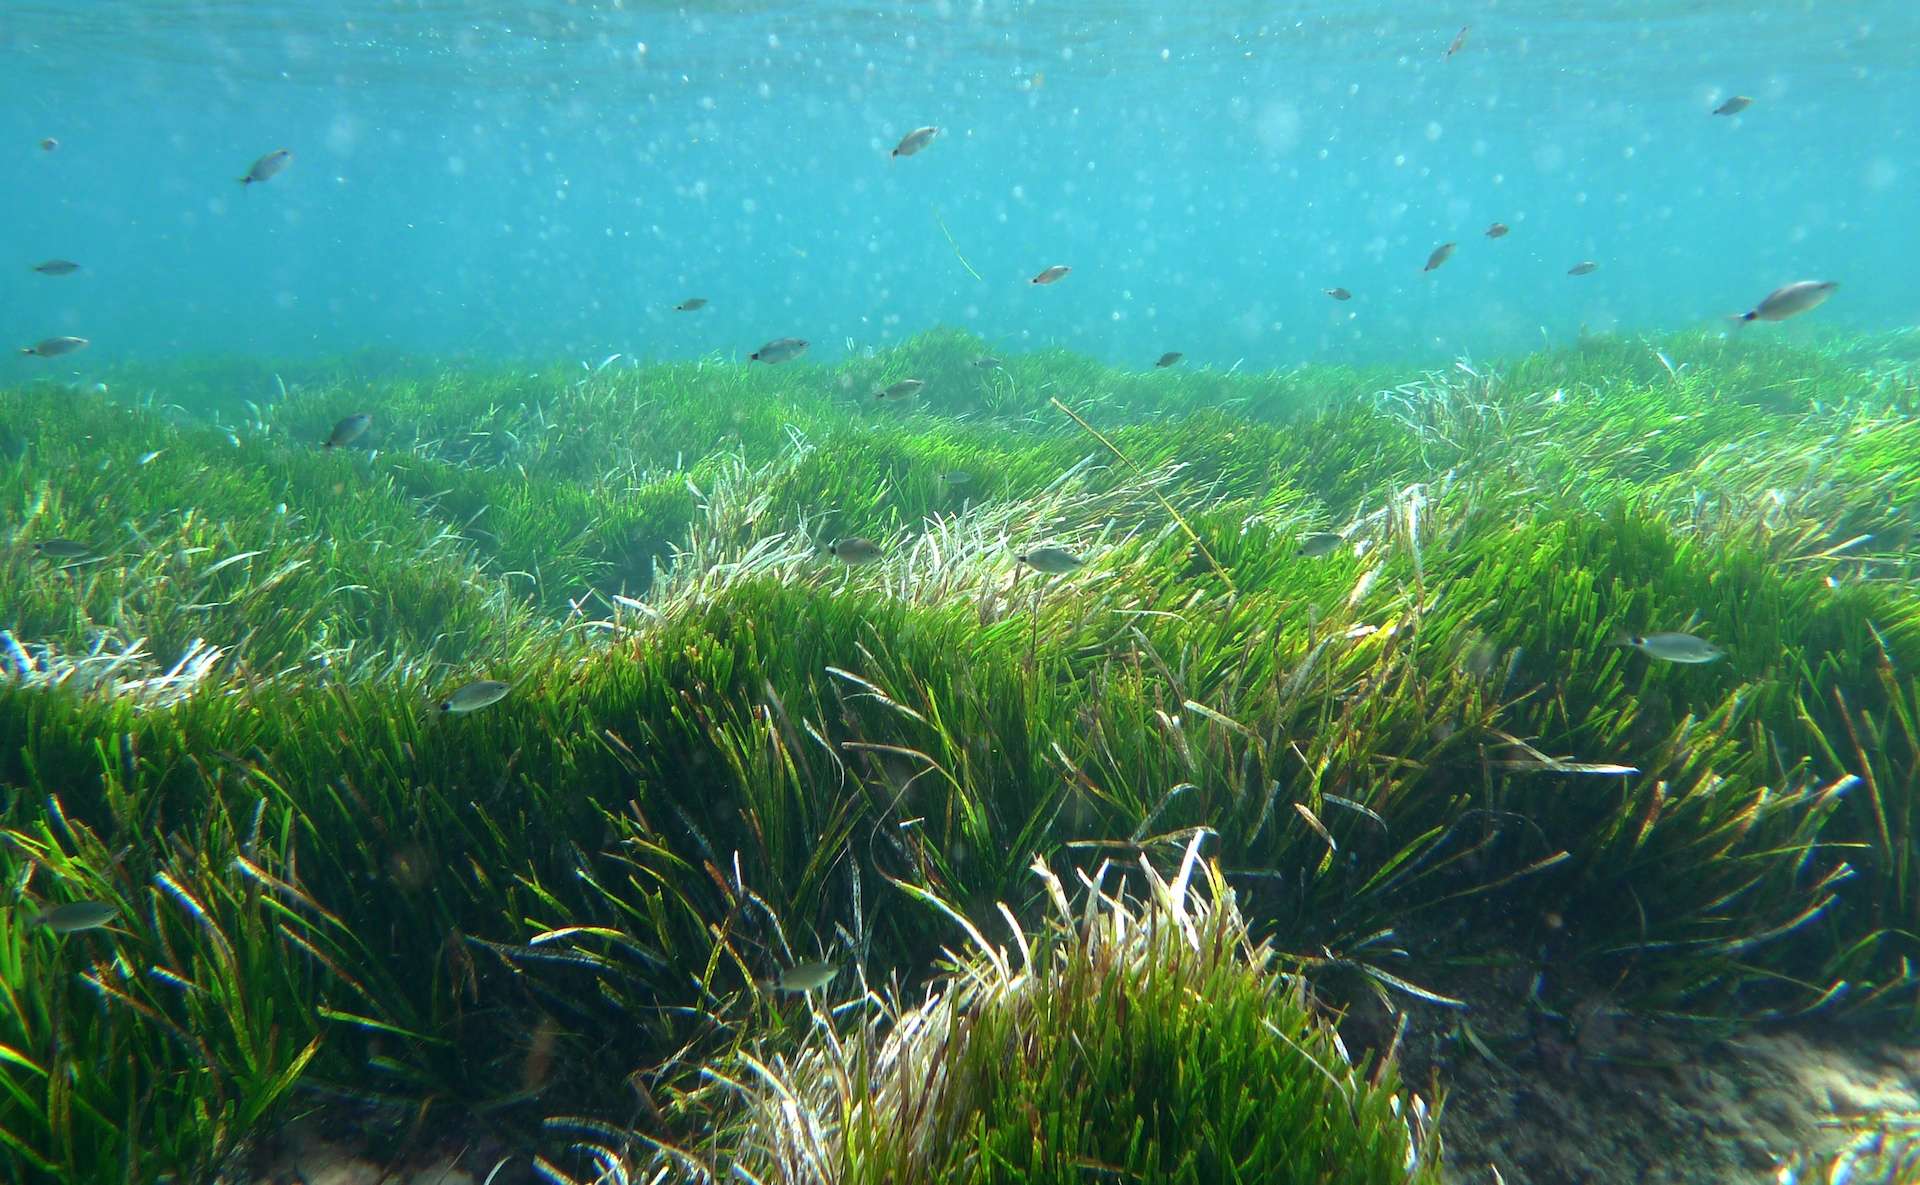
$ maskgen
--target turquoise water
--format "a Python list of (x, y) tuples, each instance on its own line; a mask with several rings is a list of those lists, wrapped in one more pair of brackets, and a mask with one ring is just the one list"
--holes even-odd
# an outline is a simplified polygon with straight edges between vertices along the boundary
[[(1839, 280), (1841, 294), (1813, 319), (1770, 331), (1903, 326), (1917, 319), (1911, 261), (1920, 257), (1920, 146), (1910, 128), (1920, 104), (1920, 8), (1905, 0), (1751, 6), (1681, 2), (1402, 4), (938, 4), (364, 3), (337, 5), (15, 1), (0, 18), (0, 317), (10, 348), (61, 333), (91, 338), (90, 351), (55, 362), (0, 360), (0, 380), (50, 370), (83, 377), (122, 361), (190, 354), (557, 358), (743, 356), (773, 336), (808, 337), (821, 358), (898, 341), (932, 325), (964, 326), (1014, 350), (1056, 343), (1124, 364), (1180, 349), (1195, 363), (1271, 367), (1312, 360), (1414, 360), (1524, 350), (1588, 330), (1681, 328), (1742, 311), (1782, 282)], [(286, 146), (295, 164), (265, 186), (234, 184), (255, 157)], [(894, 160), (892, 144), (922, 123), (942, 129), (925, 153)], [(80, 274), (54, 280), (27, 271), (48, 256), (81, 261)], [(1028, 277), (1056, 262), (1074, 268), (1061, 284), (1036, 289)], [(1427, 253), (1444, 240), (1460, 246), (1443, 269), (1423, 274)], [(1737, 118), (1709, 114), (1736, 92), (1755, 101)], [(689, 295), (713, 302), (695, 316), (670, 311)], [(1497, 243), (1481, 234), (1496, 219), (1514, 229)]]

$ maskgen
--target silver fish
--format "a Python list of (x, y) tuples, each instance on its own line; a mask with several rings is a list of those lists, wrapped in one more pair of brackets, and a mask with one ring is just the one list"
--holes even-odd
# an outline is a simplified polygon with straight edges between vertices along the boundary
[(800, 993), (808, 993), (820, 991), (827, 987), (838, 974), (838, 967), (830, 961), (824, 959), (804, 961), (782, 971), (773, 981), (773, 985), (781, 991)]
[(364, 434), (369, 428), (372, 422), (372, 414), (363, 412), (350, 415), (340, 420), (332, 429), (323, 447), (329, 450), (350, 444)]
[(1046, 268), (1031, 279), (1031, 283), (1035, 285), (1046, 285), (1054, 283), (1069, 273), (1071, 269), (1068, 265), (1053, 265)]
[(1597, 262), (1589, 260), (1580, 262), (1569, 269), (1567, 274), (1571, 276), (1583, 276), (1591, 273), (1596, 270), (1598, 266)]
[(1729, 116), (1737, 114), (1749, 107), (1753, 101), (1750, 97), (1742, 95), (1736, 95), (1729, 98), (1713, 111), (1712, 114)]
[(1045, 574), (1062, 574), (1070, 572), (1084, 565), (1086, 561), (1063, 548), (1052, 546), (1039, 546), (1022, 553), (1017, 557), (1019, 561)]
[(1345, 539), (1342, 535), (1330, 532), (1313, 532), (1301, 537), (1297, 551), (1300, 556), (1317, 558), (1326, 556), (1336, 549)]
[(32, 271), (49, 276), (64, 276), (72, 274), (81, 269), (79, 264), (68, 260), (60, 259), (52, 259), (33, 266)]
[(1004, 363), (996, 357), (983, 355), (972, 360), (972, 365), (977, 368), (984, 369), (1004, 369)]
[(768, 342), (750, 356), (751, 360), (774, 364), (792, 359), (798, 356), (808, 348), (809, 342), (803, 339), (793, 338), (780, 338)]
[(709, 302), (704, 298), (693, 297), (689, 298), (674, 306), (675, 311), (689, 312), (698, 310), (707, 306)]
[(85, 348), (90, 344), (88, 339), (70, 336), (61, 336), (45, 339), (32, 346), (22, 348), (19, 352), (23, 355), (42, 357), (54, 357), (72, 353)]
[(29, 903), (21, 908), (21, 915), (28, 925), (43, 925), (55, 933), (64, 934), (101, 928), (113, 921), (118, 916), (118, 907), (108, 903), (91, 901), (74, 901), (43, 910)]
[(1505, 236), (1510, 232), (1510, 228), (1502, 222), (1494, 221), (1484, 233), (1488, 239), (1497, 239)]
[(238, 182), (244, 186), (267, 181), (285, 170), (291, 163), (293, 155), (289, 149), (279, 149), (262, 156), (254, 162), (246, 174)]
[(859, 565), (875, 562), (883, 557), (883, 550), (877, 543), (859, 536), (841, 537), (833, 542), (827, 549), (834, 557), (849, 565)]
[(1432, 271), (1445, 263), (1454, 251), (1456, 244), (1452, 242), (1446, 242), (1435, 248), (1430, 254), (1423, 271)]
[(89, 557), (93, 550), (86, 544), (72, 540), (55, 538), (39, 541), (33, 544), (33, 549), (36, 554), (46, 558), (58, 560), (73, 560)]
[(1173, 366), (1182, 360), (1184, 356), (1181, 352), (1170, 351), (1162, 355), (1155, 363), (1156, 368), (1165, 368)]
[(917, 395), (923, 390), (926, 384), (923, 380), (910, 378), (895, 383), (884, 389), (875, 391), (875, 398), (882, 401), (907, 399)]
[(460, 687), (436, 705), (441, 713), (455, 714), (471, 712), (497, 703), (511, 691), (510, 683), (493, 680), (479, 680)]
[(915, 129), (906, 134), (892, 151), (891, 156), (902, 157), (914, 155), (930, 144), (938, 133), (938, 129), (932, 125)]
[(1348, 290), (1343, 287), (1328, 288), (1323, 290), (1326, 295), (1337, 301), (1347, 301), (1351, 299), (1353, 294)]
[(1645, 635), (1628, 635), (1615, 640), (1614, 644), (1638, 649), (1654, 658), (1670, 662), (1688, 664), (1710, 663), (1724, 656), (1724, 651), (1712, 643), (1689, 634), (1678, 632), (1665, 632)]
[(1766, 320), (1780, 321), (1810, 310), (1825, 302), (1837, 288), (1837, 283), (1829, 281), (1800, 281), (1780, 287), (1769, 294), (1753, 309), (1738, 318), (1742, 321)]
[(1444, 58), (1449, 59), (1463, 48), (1467, 39), (1470, 26), (1463, 26), (1451, 43), (1445, 53)]
[(973, 474), (960, 470), (954, 470), (940, 474), (939, 481), (944, 487), (950, 490), (960, 490), (970, 488), (975, 484), (976, 480)]

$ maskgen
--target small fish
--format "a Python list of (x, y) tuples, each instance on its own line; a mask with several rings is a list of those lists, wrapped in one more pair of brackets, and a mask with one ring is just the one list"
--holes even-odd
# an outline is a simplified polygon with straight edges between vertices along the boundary
[(674, 311), (689, 312), (696, 311), (707, 306), (709, 302), (706, 298), (693, 297), (685, 300), (674, 306)]
[(80, 269), (80, 264), (71, 261), (60, 259), (52, 259), (33, 266), (31, 270), (38, 273), (49, 276), (64, 276), (72, 274)]
[(291, 162), (293, 155), (289, 149), (279, 149), (262, 156), (254, 162), (246, 174), (238, 182), (244, 186), (264, 182), (284, 171)]
[(1495, 239), (1504, 237), (1510, 233), (1510, 228), (1502, 222), (1494, 221), (1484, 233), (1486, 238)]
[(882, 401), (907, 399), (918, 395), (926, 385), (923, 380), (909, 378), (895, 383), (881, 390), (875, 390), (875, 398)]
[(1352, 293), (1343, 287), (1328, 288), (1323, 290), (1326, 295), (1337, 301), (1349, 301), (1352, 297)]
[(949, 490), (961, 490), (973, 487), (977, 481), (974, 475), (965, 471), (953, 470), (940, 474), (939, 479), (942, 486)]
[(364, 434), (370, 426), (373, 418), (369, 412), (351, 414), (339, 421), (332, 429), (323, 447), (328, 450), (350, 444)]
[(806, 340), (795, 338), (780, 338), (768, 342), (750, 356), (751, 360), (774, 364), (789, 360), (798, 356), (808, 348), (809, 344)]
[(437, 710), (446, 714), (467, 713), (492, 705), (505, 697), (511, 689), (509, 683), (493, 680), (479, 680), (463, 685), (437, 704)]
[(51, 137), (40, 139), (39, 146), (42, 151), (51, 153), (59, 148), (59, 141)]
[(88, 339), (69, 336), (61, 336), (45, 339), (32, 346), (22, 348), (19, 352), (23, 355), (43, 357), (54, 357), (71, 353), (86, 348), (90, 343)]
[(782, 991), (797, 993), (809, 993), (824, 990), (838, 974), (838, 967), (830, 961), (823, 959), (804, 961), (782, 971), (773, 981), (773, 986)]
[(1750, 97), (1742, 95), (1736, 95), (1729, 98), (1718, 107), (1713, 110), (1712, 114), (1729, 116), (1738, 114), (1748, 108), (1754, 102)]
[(1449, 59), (1461, 50), (1466, 42), (1470, 26), (1463, 26), (1459, 32), (1452, 41), (1444, 55), (1445, 59)]
[(119, 908), (109, 903), (90, 901), (74, 901), (43, 910), (31, 903), (23, 904), (20, 910), (23, 920), (29, 925), (43, 925), (56, 934), (65, 934), (105, 927), (117, 917)]
[(1053, 265), (1046, 268), (1031, 279), (1031, 283), (1035, 285), (1046, 285), (1054, 283), (1068, 274), (1072, 268), (1065, 265)]
[(1591, 273), (1597, 269), (1598, 265), (1596, 261), (1586, 260), (1578, 263), (1569, 269), (1567, 274), (1571, 276), (1583, 276)]
[(879, 561), (884, 554), (882, 548), (876, 543), (863, 537), (851, 536), (837, 539), (827, 549), (834, 557), (849, 565), (861, 565)]
[(1423, 271), (1431, 271), (1443, 265), (1455, 250), (1455, 242), (1446, 242), (1435, 248), (1430, 254)]
[(1331, 532), (1314, 532), (1303, 536), (1300, 540), (1297, 550), (1299, 556), (1317, 558), (1331, 554), (1344, 540), (1344, 536)]
[(35, 553), (46, 558), (57, 560), (73, 560), (85, 558), (92, 554), (92, 549), (86, 544), (72, 540), (56, 538), (36, 542), (32, 545)]
[(1639, 649), (1653, 658), (1675, 663), (1694, 664), (1710, 663), (1722, 657), (1725, 652), (1712, 643), (1689, 634), (1677, 632), (1665, 632), (1646, 635), (1629, 635), (1618, 638), (1613, 644)]
[(1155, 364), (1156, 368), (1166, 368), (1174, 365), (1181, 361), (1184, 356), (1182, 352), (1169, 352), (1162, 354)]
[(1780, 321), (1810, 310), (1825, 302), (1837, 288), (1837, 283), (1829, 281), (1798, 281), (1772, 291), (1753, 309), (1737, 318), (1742, 323), (1757, 320)]
[(927, 126), (914, 129), (905, 135), (891, 153), (892, 157), (904, 157), (914, 155), (929, 145), (938, 133), (938, 128), (931, 126)]
[(1018, 555), (1017, 559), (1037, 571), (1047, 574), (1062, 574), (1070, 572), (1084, 565), (1085, 561), (1064, 548), (1041, 545)]
[(976, 368), (985, 369), (1004, 369), (1004, 363), (999, 358), (983, 355), (972, 360), (971, 364)]

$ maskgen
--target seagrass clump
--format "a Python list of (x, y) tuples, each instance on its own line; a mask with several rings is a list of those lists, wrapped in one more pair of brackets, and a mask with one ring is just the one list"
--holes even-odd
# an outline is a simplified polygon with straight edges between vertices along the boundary
[[(816, 1008), (812, 1036), (800, 1052), (763, 1061), (743, 1053), (733, 1081), (746, 1097), (749, 1115), (724, 1152), (737, 1177), (775, 1183), (978, 1185), (1084, 1181), (1088, 1174), (1145, 1183), (1259, 1182), (1352, 1185), (1439, 1181), (1434, 1118), (1424, 1100), (1403, 1090), (1392, 1058), (1355, 1062), (1311, 1003), (1302, 980), (1277, 970), (1272, 950), (1251, 940), (1230, 890), (1214, 867), (1199, 862), (1197, 836), (1170, 883), (1142, 858), (1136, 894), (1110, 887), (1112, 867), (1084, 876), (1077, 909), (1046, 864), (1035, 862), (1057, 917), (1029, 936), (1003, 908), (1015, 950), (998, 947), (960, 918), (973, 944), (915, 1007), (874, 1007), (850, 1027)], [(710, 1163), (689, 1155), (680, 1166)]]

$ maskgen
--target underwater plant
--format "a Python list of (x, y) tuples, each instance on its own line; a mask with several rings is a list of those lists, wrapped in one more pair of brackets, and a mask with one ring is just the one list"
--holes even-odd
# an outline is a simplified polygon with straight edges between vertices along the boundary
[[(1420, 1096), (1403, 1092), (1391, 1053), (1354, 1060), (1313, 1005), (1304, 979), (1280, 971), (1271, 948), (1253, 940), (1219, 869), (1196, 859), (1204, 836), (1195, 834), (1170, 882), (1142, 857), (1139, 895), (1109, 884), (1108, 865), (1081, 877), (1081, 905), (1072, 905), (1058, 876), (1036, 862), (1054, 916), (1029, 932), (1002, 906), (1013, 949), (993, 943), (949, 906), (938, 906), (973, 939), (917, 1005), (873, 1007), (875, 995), (830, 1009), (815, 1004), (802, 1047), (762, 1058), (744, 1050), (729, 1063), (746, 1118), (714, 1142), (734, 1173), (772, 1185), (878, 1185), (883, 1182), (1068, 1184), (1093, 1173), (1146, 1183), (1429, 1183), (1441, 1180), (1436, 1116)], [(711, 1164), (715, 1152), (675, 1150), (661, 1159), (677, 1166)]]
[[(1058, 350), (975, 363), (988, 344), (943, 330), (838, 366), (695, 363), (594, 372), (318, 371), (266, 406), (244, 407), (216, 371), (115, 375), (115, 390), (169, 389), (175, 402), (51, 401), (40, 385), (0, 391), (0, 416), (22, 445), (1, 455), (0, 868), (0, 1176), (61, 1181), (207, 1175), (243, 1161), (296, 1109), (344, 1112), (382, 1148), (480, 1124), (537, 1148), (573, 1139), (542, 1119), (569, 1115), (624, 1161), (646, 1140), (685, 1145), (709, 1120), (702, 1070), (745, 1048), (771, 1066), (796, 1028), (766, 1010), (760, 985), (807, 961), (857, 947), (870, 977), (917, 991), (952, 923), (910, 901), (927, 893), (981, 927), (1046, 908), (1029, 862), (1152, 853), (1199, 830), (1253, 933), (1324, 991), (1359, 980), (1480, 1029), (1467, 990), (1489, 965), (1537, 990), (1512, 1006), (1562, 1011), (1599, 984), (1621, 1008), (1708, 1032), (1808, 1016), (1913, 1024), (1919, 947), (1920, 596), (1913, 585), (1920, 448), (1909, 338), (1809, 349), (1750, 339), (1596, 340), (1511, 361), (1411, 376), (1316, 367), (1269, 375), (1181, 369), (1129, 375)], [(1676, 666), (1611, 642), (1673, 631), (1712, 643), (1717, 662)], [(31, 919), (86, 904), (114, 910), (108, 925), (62, 934)], [(876, 410), (870, 391), (909, 373), (929, 382), (917, 399)], [(1085, 561), (1044, 573), (1018, 559), (1040, 547)], [(329, 451), (330, 427), (364, 412), (368, 433)], [(822, 549), (857, 536), (874, 552), (852, 567)], [(476, 685), (490, 703), (473, 713), (436, 709)]]

